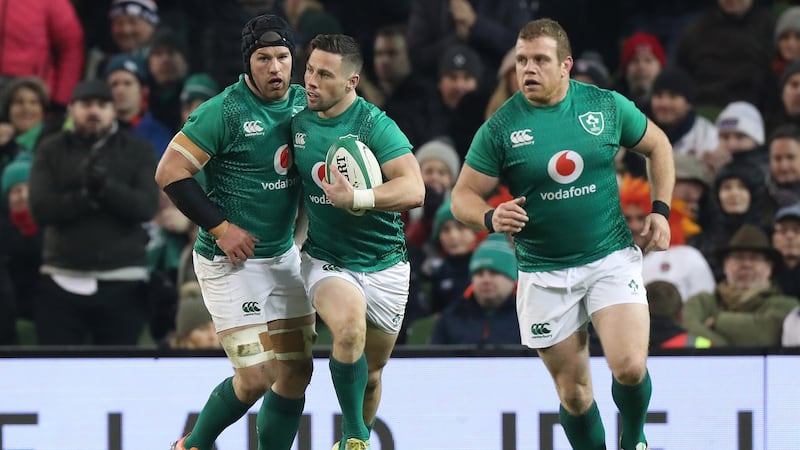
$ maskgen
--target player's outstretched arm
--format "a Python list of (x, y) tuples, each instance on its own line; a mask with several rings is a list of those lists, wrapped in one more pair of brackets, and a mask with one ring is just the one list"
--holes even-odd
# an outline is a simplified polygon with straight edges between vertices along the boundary
[[(644, 136), (632, 150), (648, 157), (648, 172), (651, 188), (651, 194), (652, 200), (661, 202), (665, 205), (670, 205), (675, 182), (675, 172), (672, 147), (663, 131), (658, 126), (648, 119), (647, 128)], [(642, 236), (650, 236), (644, 250), (645, 254), (652, 250), (664, 250), (669, 247), (670, 239), (670, 231), (668, 222), (666, 217), (657, 213), (652, 213), (646, 217), (642, 232)]]

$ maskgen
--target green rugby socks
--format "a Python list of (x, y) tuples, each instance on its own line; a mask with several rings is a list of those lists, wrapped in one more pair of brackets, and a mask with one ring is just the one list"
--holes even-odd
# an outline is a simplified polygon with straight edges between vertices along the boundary
[(638, 442), (646, 442), (644, 431), (644, 427), (647, 411), (652, 393), (652, 386), (651, 379), (647, 371), (642, 382), (636, 385), (630, 386), (620, 384), (615, 378), (612, 382), (612, 396), (620, 412), (622, 424), (621, 448), (625, 450), (633, 450)]
[(329, 364), (334, 387), (342, 412), (343, 419), (342, 428), (343, 436), (341, 442), (345, 442), (349, 438), (355, 438), (365, 441), (369, 439), (369, 432), (363, 420), (363, 405), (368, 373), (368, 368), (365, 356), (364, 353), (358, 360), (351, 364), (339, 362), (331, 356)]
[(200, 450), (210, 450), (219, 435), (226, 428), (242, 417), (252, 405), (241, 402), (235, 394), (231, 376), (220, 383), (212, 392), (207, 402), (203, 408), (191, 433), (184, 443), (186, 448), (196, 447)]
[(304, 406), (304, 398), (294, 399), (283, 397), (270, 390), (265, 395), (257, 417), (257, 424), (259, 444), (260, 449), (287, 449), (291, 447), (298, 430)]
[(605, 450), (605, 432), (596, 402), (593, 402), (588, 411), (582, 415), (578, 416), (572, 416), (561, 404), (559, 410), (559, 418), (562, 426), (573, 449), (588, 450)]

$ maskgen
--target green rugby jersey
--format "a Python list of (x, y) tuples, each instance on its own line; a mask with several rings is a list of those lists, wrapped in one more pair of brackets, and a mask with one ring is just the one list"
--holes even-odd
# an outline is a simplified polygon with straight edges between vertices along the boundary
[(355, 216), (342, 209), (333, 207), (321, 187), (321, 182), (324, 178), (326, 153), (332, 144), (342, 136), (355, 136), (372, 150), (381, 165), (392, 159), (411, 152), (412, 145), (393, 120), (382, 111), (358, 96), (356, 100), (344, 113), (332, 118), (320, 118), (317, 113), (308, 109), (301, 112), (292, 120), (293, 147), (295, 163), (303, 184), (303, 196), (309, 219), (308, 237), (302, 248), (312, 256), (356, 272), (376, 272), (408, 259), (400, 213), (370, 210), (362, 216)]
[[(300, 181), (293, 167), (290, 149), (290, 122), (292, 117), (306, 106), (305, 88), (298, 85), (291, 85), (286, 99), (272, 102), (264, 100), (252, 94), (241, 75), (239, 81), (229, 86), (221, 93), (205, 102), (191, 114), (181, 131), (212, 158), (203, 168), (206, 179), (206, 190), (209, 197), (222, 211), (228, 220), (247, 231), (259, 240), (255, 245), (255, 258), (273, 257), (285, 253), (293, 244), (294, 223), (300, 194)], [(212, 234), (200, 229), (194, 248), (201, 255), (207, 258), (224, 254), (217, 246)]]
[(519, 91), (507, 101), (477, 132), (466, 157), (469, 166), (486, 175), (499, 178), (515, 197), (526, 196), (526, 202), (524, 206), (530, 221), (514, 238), (520, 270), (528, 272), (549, 271), (586, 264), (634, 243), (621, 211), (614, 159), (620, 145), (630, 148), (636, 145), (644, 135), (647, 125), (646, 116), (621, 94), (571, 80), (566, 97), (556, 105), (545, 107), (533, 107)]

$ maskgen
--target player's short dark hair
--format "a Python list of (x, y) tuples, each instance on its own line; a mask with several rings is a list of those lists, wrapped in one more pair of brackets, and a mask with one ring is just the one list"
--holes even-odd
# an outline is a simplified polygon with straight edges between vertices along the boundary
[(543, 18), (528, 22), (520, 31), (518, 35), (518, 39), (525, 40), (532, 40), (541, 37), (550, 37), (556, 40), (557, 46), (557, 56), (561, 62), (568, 56), (572, 55), (571, 45), (567, 33), (557, 21), (547, 18)]
[(363, 66), (363, 56), (360, 48), (357, 42), (352, 37), (341, 34), (319, 34), (311, 40), (310, 45), (311, 52), (316, 49), (335, 54), (341, 55), (342, 59), (342, 63), (356, 73), (360, 73)]
[(679, 321), (683, 303), (680, 292), (674, 284), (666, 281), (658, 281), (649, 282), (645, 287), (649, 305), (650, 315), (654, 317), (663, 317), (672, 319)]

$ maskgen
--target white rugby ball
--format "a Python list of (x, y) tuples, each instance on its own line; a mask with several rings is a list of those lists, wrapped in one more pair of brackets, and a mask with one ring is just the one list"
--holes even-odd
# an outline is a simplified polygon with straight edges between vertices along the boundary
[[(329, 168), (334, 164), (337, 169), (349, 182), (353, 189), (371, 189), (382, 184), (383, 180), (380, 166), (374, 154), (368, 146), (354, 137), (349, 136), (338, 139), (328, 150), (325, 161), (325, 174), (326, 182), (331, 183), (334, 175)], [(349, 213), (360, 216), (366, 213), (366, 209), (348, 209)]]

